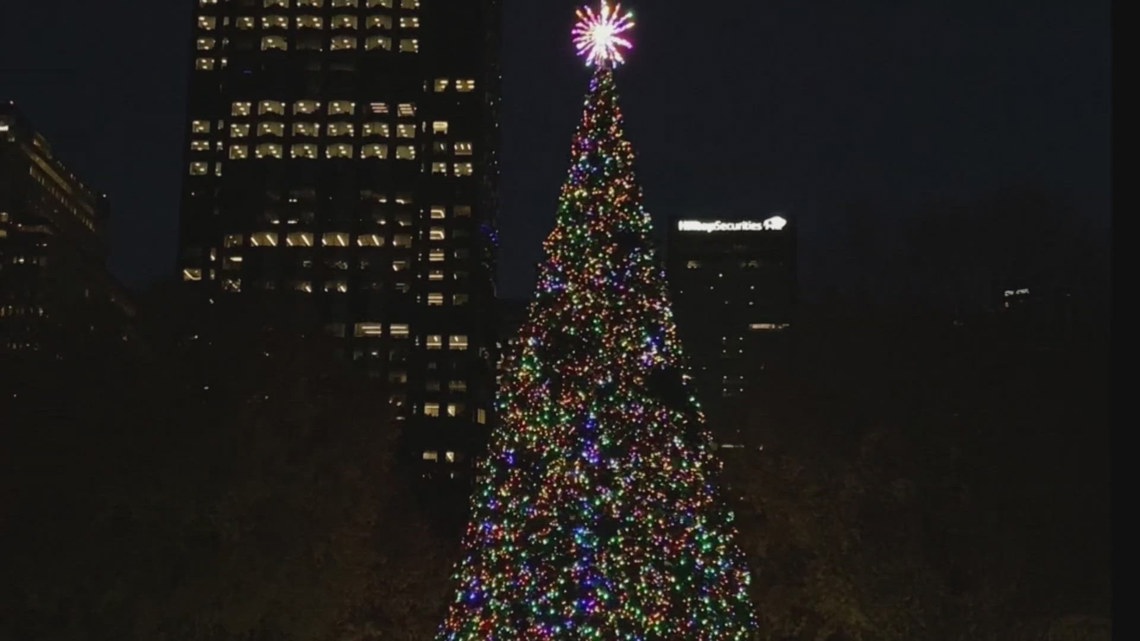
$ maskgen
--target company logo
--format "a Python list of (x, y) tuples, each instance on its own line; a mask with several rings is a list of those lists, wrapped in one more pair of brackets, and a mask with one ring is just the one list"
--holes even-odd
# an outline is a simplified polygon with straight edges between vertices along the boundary
[(779, 231), (784, 229), (788, 221), (782, 217), (777, 215), (762, 221), (738, 221), (730, 222), (718, 221), (682, 220), (677, 223), (679, 231), (712, 233), (713, 232), (743, 232), (766, 231)]

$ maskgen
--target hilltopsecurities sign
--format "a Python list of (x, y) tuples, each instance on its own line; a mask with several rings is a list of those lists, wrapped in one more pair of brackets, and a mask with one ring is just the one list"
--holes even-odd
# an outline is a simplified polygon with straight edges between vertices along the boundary
[(786, 226), (787, 220), (780, 216), (774, 216), (762, 221), (735, 221), (731, 222), (717, 221), (683, 220), (677, 222), (679, 231), (690, 232), (744, 232), (767, 231), (780, 231)]

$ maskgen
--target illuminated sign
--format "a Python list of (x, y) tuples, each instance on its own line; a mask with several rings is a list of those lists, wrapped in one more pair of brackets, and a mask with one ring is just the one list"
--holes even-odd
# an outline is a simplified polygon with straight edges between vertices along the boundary
[(765, 231), (779, 231), (785, 228), (788, 221), (780, 216), (776, 215), (762, 221), (737, 221), (733, 222), (715, 221), (683, 220), (677, 222), (678, 231), (695, 232), (742, 232)]

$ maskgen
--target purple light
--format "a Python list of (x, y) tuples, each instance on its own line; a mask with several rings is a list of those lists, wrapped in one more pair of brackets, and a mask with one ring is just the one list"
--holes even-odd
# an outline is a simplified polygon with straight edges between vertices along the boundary
[(622, 50), (632, 48), (632, 43), (621, 35), (631, 29), (634, 25), (632, 12), (621, 13), (620, 3), (611, 7), (607, 0), (600, 0), (600, 9), (596, 12), (587, 6), (577, 10), (578, 21), (572, 32), (577, 52), (586, 59), (587, 65), (608, 66), (614, 67), (625, 62)]

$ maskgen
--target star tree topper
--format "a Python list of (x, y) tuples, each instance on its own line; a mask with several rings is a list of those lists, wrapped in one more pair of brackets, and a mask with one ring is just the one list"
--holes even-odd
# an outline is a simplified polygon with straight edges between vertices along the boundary
[(572, 31), (574, 41), (578, 54), (585, 58), (587, 66), (603, 66), (612, 68), (625, 62), (623, 51), (632, 47), (632, 43), (621, 35), (630, 30), (634, 25), (632, 12), (622, 13), (620, 4), (610, 5), (607, 0), (600, 0), (600, 9), (596, 12), (589, 7), (583, 7), (577, 10), (578, 21)]

